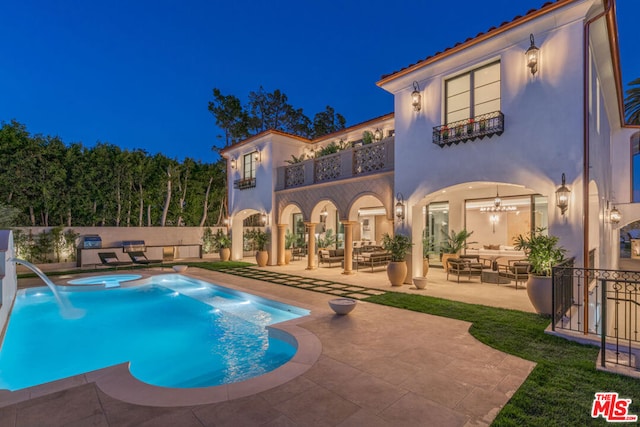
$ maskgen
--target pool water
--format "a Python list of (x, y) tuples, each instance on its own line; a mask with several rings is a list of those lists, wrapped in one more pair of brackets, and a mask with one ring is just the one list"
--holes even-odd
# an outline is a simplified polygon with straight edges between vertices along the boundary
[(93, 291), (63, 292), (73, 307), (85, 311), (80, 319), (63, 318), (51, 292), (46, 288), (34, 288), (19, 291), (0, 352), (0, 389), (16, 390), (129, 361), (131, 373), (141, 381), (160, 386), (185, 388), (213, 386), (241, 381), (269, 372), (287, 362), (295, 355), (296, 348), (286, 342), (269, 336), (267, 325), (306, 315), (308, 311), (178, 275), (154, 276), (149, 284), (128, 288), (115, 288)]

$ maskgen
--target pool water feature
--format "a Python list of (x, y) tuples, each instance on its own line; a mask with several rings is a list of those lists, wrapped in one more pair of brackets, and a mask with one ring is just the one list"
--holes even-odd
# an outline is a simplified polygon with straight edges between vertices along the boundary
[(46, 287), (19, 290), (0, 352), (0, 389), (16, 390), (130, 361), (130, 372), (140, 381), (158, 386), (182, 388), (206, 387), (232, 383), (258, 376), (277, 368), (292, 358), (296, 351), (295, 346), (269, 335), (268, 325), (306, 315), (308, 311), (178, 275), (153, 276), (147, 284), (128, 288), (114, 288), (83, 292), (67, 292), (67, 296), (74, 306), (86, 311), (81, 319), (66, 319), (60, 316), (52, 293)]
[(79, 279), (75, 279), (68, 282), (68, 284), (73, 285), (104, 285), (105, 288), (115, 287), (119, 287), (122, 282), (133, 281), (141, 278), (142, 276), (138, 274), (119, 274), (115, 275), (109, 275), (93, 276), (85, 278)]

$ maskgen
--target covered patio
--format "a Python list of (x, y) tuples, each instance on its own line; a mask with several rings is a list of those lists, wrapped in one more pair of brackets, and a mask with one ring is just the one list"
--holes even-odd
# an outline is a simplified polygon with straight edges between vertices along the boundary
[[(291, 262), (287, 265), (262, 267), (261, 269), (284, 274), (290, 274), (386, 291), (401, 292), (429, 296), (475, 304), (518, 310), (528, 312), (536, 312), (528, 299), (525, 287), (520, 284), (516, 291), (515, 282), (507, 284), (482, 283), (479, 277), (473, 277), (470, 281), (463, 277), (458, 284), (456, 278), (452, 277), (448, 281), (445, 270), (441, 268), (430, 268), (427, 275), (428, 283), (426, 289), (418, 290), (415, 286), (406, 284), (398, 287), (392, 287), (389, 283), (385, 269), (367, 270), (358, 271), (353, 274), (345, 275), (342, 268), (321, 266), (313, 270), (307, 270), (307, 258), (301, 258)], [(243, 261), (255, 262), (255, 259), (247, 258)]]

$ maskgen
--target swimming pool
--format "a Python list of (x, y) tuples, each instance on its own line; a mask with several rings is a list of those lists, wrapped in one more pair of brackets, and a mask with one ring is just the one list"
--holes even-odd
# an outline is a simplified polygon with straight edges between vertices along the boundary
[(51, 292), (46, 287), (19, 290), (0, 352), (0, 389), (16, 390), (129, 361), (131, 374), (141, 381), (158, 386), (182, 388), (205, 387), (238, 382), (269, 372), (290, 360), (296, 352), (295, 346), (269, 335), (267, 326), (309, 314), (306, 310), (175, 274), (151, 277), (144, 285), (127, 288), (115, 288), (85, 292), (64, 292), (73, 307), (86, 311), (81, 319), (63, 318)]

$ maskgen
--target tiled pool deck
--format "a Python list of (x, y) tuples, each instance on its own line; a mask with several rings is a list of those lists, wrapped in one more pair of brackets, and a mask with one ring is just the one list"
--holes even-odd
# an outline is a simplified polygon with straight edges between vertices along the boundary
[[(322, 347), (319, 358), (307, 371), (292, 379), (288, 378), (275, 387), (237, 398), (209, 404), (166, 408), (127, 403), (109, 396), (94, 383), (83, 380), (64, 385), (67, 389), (13, 403), (19, 397), (0, 393), (0, 426), (80, 426), (87, 425), (110, 426), (210, 426), (465, 426), (488, 425), (531, 371), (533, 363), (499, 352), (480, 343), (468, 333), (469, 323), (362, 302), (347, 316), (334, 315), (326, 303), (335, 296), (327, 292), (345, 290), (340, 287), (322, 291), (313, 285), (315, 292), (301, 287), (191, 268), (188, 275), (311, 309), (313, 314), (297, 324), (318, 338)], [(442, 282), (438, 276), (442, 271), (429, 272), (430, 285), (426, 291), (418, 291), (408, 286), (393, 290), (385, 281), (384, 275), (361, 272), (353, 276), (342, 276), (338, 268), (316, 270), (307, 274), (315, 279), (350, 284), (380, 291), (396, 290), (463, 300), (470, 291), (490, 300), (496, 305), (509, 301), (518, 309), (520, 297), (526, 299), (526, 291), (491, 284)], [(286, 267), (267, 267), (263, 271), (304, 275), (298, 262)], [(450, 297), (451, 292), (461, 294), (460, 298)]]

